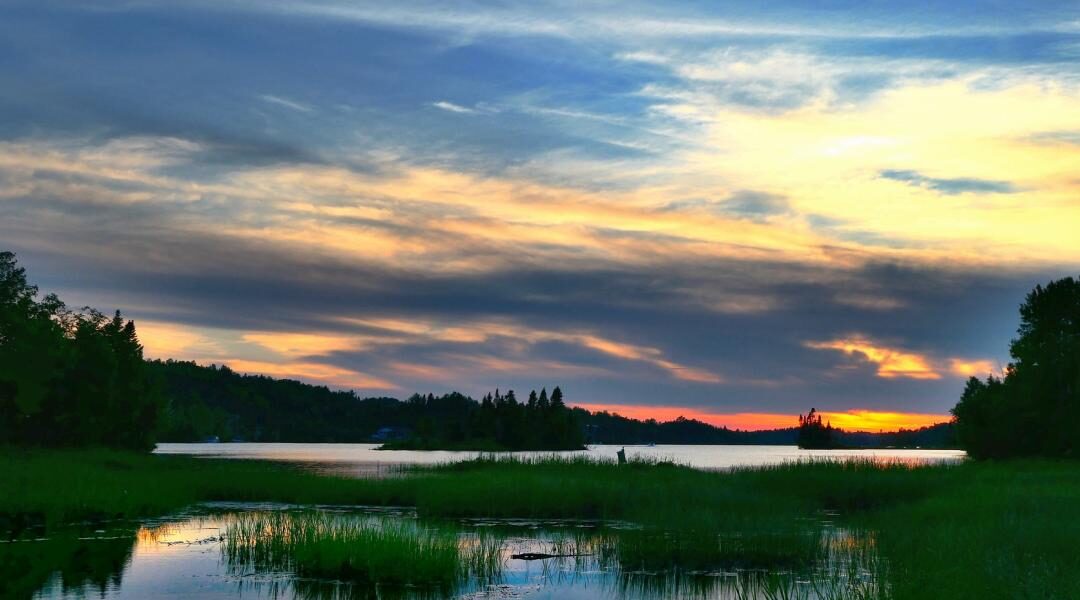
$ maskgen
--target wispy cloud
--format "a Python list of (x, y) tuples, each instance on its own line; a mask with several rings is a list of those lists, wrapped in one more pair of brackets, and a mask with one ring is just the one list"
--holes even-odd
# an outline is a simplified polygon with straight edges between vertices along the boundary
[(432, 106), (448, 112), (463, 114), (475, 114), (480, 111), (476, 109), (467, 107), (447, 101), (438, 101), (432, 103)]
[(997, 180), (973, 178), (948, 178), (930, 177), (912, 170), (884, 169), (878, 174), (883, 178), (933, 190), (943, 194), (954, 195), (967, 193), (982, 194), (1010, 194), (1020, 192), (1020, 188), (1010, 182)]
[(274, 95), (264, 94), (258, 97), (265, 102), (290, 109), (296, 111), (306, 113), (311, 113), (315, 111), (312, 107), (290, 99)]

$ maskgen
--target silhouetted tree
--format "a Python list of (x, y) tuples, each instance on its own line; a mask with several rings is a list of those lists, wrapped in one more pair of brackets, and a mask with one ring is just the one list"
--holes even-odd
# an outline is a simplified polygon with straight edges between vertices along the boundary
[(100, 445), (141, 449), (153, 448), (161, 407), (160, 391), (147, 374), (134, 323), (123, 319), (118, 311), (111, 319), (92, 309), (73, 314), (54, 294), (37, 301), (37, 287), (28, 284), (24, 269), (18, 266), (13, 253), (3, 251), (0, 255), (0, 416), (0, 441), (25, 444), (68, 445)]
[(817, 413), (816, 408), (811, 408), (807, 415), (799, 415), (799, 424), (797, 444), (800, 448), (811, 449), (825, 449), (837, 447), (836, 435), (837, 431), (828, 423), (823, 423), (821, 415)]
[(1010, 343), (1011, 361), (1001, 377), (989, 376), (984, 382), (974, 377), (968, 381), (959, 403), (953, 408), (959, 441), (973, 458), (1000, 458), (1020, 456), (1076, 457), (1080, 441), (1080, 281), (1069, 277), (1033, 288), (1020, 308), (1020, 324), (1017, 338)]

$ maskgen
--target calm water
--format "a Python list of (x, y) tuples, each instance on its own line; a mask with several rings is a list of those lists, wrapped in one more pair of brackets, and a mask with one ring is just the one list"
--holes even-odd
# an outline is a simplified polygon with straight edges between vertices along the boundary
[[(804, 567), (752, 568), (719, 565), (699, 570), (647, 569), (626, 558), (624, 545), (635, 530), (626, 524), (582, 521), (420, 521), (409, 511), (321, 508), (334, 519), (366, 519), (389, 524), (414, 523), (421, 528), (450, 527), (463, 549), (482, 539), (494, 540), (494, 569), (473, 570), (451, 589), (416, 586), (392, 588), (298, 577), (288, 566), (259, 564), (230, 553), (225, 538), (241, 518), (283, 514), (302, 517), (305, 511), (284, 505), (207, 505), (166, 519), (137, 522), (115, 522), (104, 528), (78, 528), (52, 532), (48, 538), (0, 544), (0, 558), (12, 550), (34, 553), (36, 569), (44, 579), (26, 581), (31, 588), (24, 597), (46, 600), (97, 598), (107, 600), (226, 599), (299, 600), (459, 598), (468, 599), (504, 598), (605, 600), (610, 599), (657, 600), (662, 598), (745, 599), (798, 598), (808, 600), (842, 597), (867, 597), (881, 574), (872, 539), (819, 523), (811, 533), (811, 561)], [(574, 553), (580, 556), (527, 561), (511, 557), (522, 552)]]
[[(242, 518), (269, 515), (311, 515), (311, 508), (276, 505), (206, 504), (162, 519), (73, 524), (47, 531), (10, 533), (0, 541), (0, 596), (46, 600), (81, 598), (158, 600), (219, 599), (332, 600), (362, 598), (502, 598), (605, 600), (619, 598), (646, 600), (665, 598), (742, 599), (872, 597), (886, 563), (877, 557), (872, 533), (843, 531), (827, 515), (790, 524), (790, 530), (767, 531), (785, 552), (793, 548), (802, 558), (795, 567), (792, 563), (748, 565), (723, 559), (698, 567), (650, 567), (636, 561), (634, 551), (655, 549), (654, 541), (634, 542), (635, 526), (613, 522), (500, 520), (419, 520), (412, 510), (320, 507), (313, 509), (334, 519), (372, 519), (384, 523), (451, 532), (461, 548), (472, 548), (481, 537), (496, 545), (497, 568), (479, 573), (472, 571), (451, 589), (391, 589), (300, 577), (288, 566), (247, 563), (227, 551), (229, 531)], [(156, 452), (292, 462), (316, 469), (371, 477), (396, 465), (457, 461), (477, 456), (470, 452), (375, 451), (372, 444), (161, 444)], [(696, 467), (717, 469), (811, 458), (868, 457), (919, 462), (962, 460), (962, 452), (918, 450), (811, 451), (783, 446), (630, 446), (628, 455), (670, 459)], [(745, 543), (750, 532), (737, 531), (708, 544), (717, 549)], [(511, 558), (522, 551), (581, 555), (532, 561)], [(619, 446), (596, 446), (580, 453), (613, 458)]]
[[(363, 475), (376, 474), (381, 470), (404, 464), (433, 464), (465, 460), (479, 456), (477, 452), (421, 451), (379, 451), (376, 444), (355, 444), (219, 443), (215, 444), (159, 444), (155, 452), (163, 454), (185, 454), (210, 457), (257, 459), (302, 463), (314, 469)], [(867, 458), (921, 462), (956, 461), (964, 458), (965, 452), (957, 450), (903, 450), (899, 449), (851, 450), (801, 450), (794, 446), (686, 445), (660, 445), (656, 446), (626, 446), (627, 456), (669, 459), (698, 468), (713, 469), (774, 464), (803, 459), (862, 457)], [(614, 459), (621, 445), (595, 445), (584, 451), (551, 453), (519, 452), (515, 456), (586, 455)]]

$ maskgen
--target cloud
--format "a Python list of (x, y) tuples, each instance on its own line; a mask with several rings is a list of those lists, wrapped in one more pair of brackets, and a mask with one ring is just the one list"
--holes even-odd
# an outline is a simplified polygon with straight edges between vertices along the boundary
[(880, 171), (879, 177), (933, 190), (946, 195), (954, 195), (967, 193), (982, 194), (989, 194), (993, 193), (1008, 194), (1017, 193), (1022, 190), (1011, 183), (1006, 181), (972, 178), (936, 178), (926, 176), (916, 171), (910, 170), (887, 169)]
[[(976, 11), (845, 2), (815, 13), (789, 2), (659, 7), (588, 5), (364, 6), (333, 0), (304, 5), (234, 0), (226, 11), (207, 3), (146, 2), (91, 11), (59, 3), (0, 10), (0, 36), (13, 59), (0, 64), (0, 236), (26, 263), (37, 282), (77, 305), (118, 307), (145, 323), (148, 352), (219, 361), (233, 359), (341, 386), (374, 378), (409, 391), (443, 385), (479, 394), (489, 387), (565, 384), (572, 398), (598, 403), (665, 403), (717, 414), (789, 415), (808, 407), (941, 414), (957, 400), (963, 373), (980, 373), (1004, 357), (1022, 295), (1034, 284), (1072, 271), (1080, 256), (1075, 234), (1078, 110), (1076, 60), (1062, 60), (1075, 42), (1059, 24), (1074, 19), (1061, 7), (1035, 11), (1001, 3)], [(803, 344), (851, 341), (855, 330), (866, 344), (816, 349)], [(924, 202), (927, 191), (951, 195), (948, 202)]]
[(817, 350), (836, 350), (870, 363), (875, 366), (876, 376), (885, 379), (904, 378), (920, 380), (932, 380), (941, 379), (943, 374), (948, 374), (958, 377), (985, 376), (994, 372), (994, 364), (992, 360), (953, 358), (937, 360), (931, 356), (885, 345), (863, 336), (857, 335), (824, 342), (806, 342), (805, 347)]
[(881, 345), (863, 337), (856, 336), (852, 337), (821, 342), (807, 342), (806, 347), (818, 350), (835, 350), (871, 363), (875, 366), (877, 376), (883, 378), (938, 379), (942, 376), (932, 367), (927, 356)]
[(712, 201), (705, 199), (680, 200), (668, 204), (664, 209), (669, 211), (692, 210), (704, 210), (719, 215), (760, 221), (775, 216), (790, 214), (792, 210), (789, 201), (785, 196), (760, 191), (748, 190), (740, 190), (719, 201)]
[(951, 373), (961, 377), (975, 377), (984, 378), (1001, 370), (1000, 368), (995, 368), (995, 363), (990, 360), (967, 360), (954, 358), (949, 360), (949, 369)]
[(1073, 146), (1080, 146), (1080, 130), (1040, 132), (1026, 137), (1026, 139), (1038, 144)]
[(219, 358), (225, 355), (225, 351), (213, 337), (197, 329), (176, 324), (140, 319), (137, 325), (137, 335), (144, 348), (144, 354), (147, 358), (164, 359), (181, 357), (204, 360)]
[(475, 114), (479, 111), (475, 109), (466, 107), (461, 105), (446, 101), (439, 101), (432, 103), (432, 106), (448, 112), (463, 114)]
[(277, 363), (232, 359), (225, 363), (232, 369), (240, 372), (260, 374), (280, 378), (300, 379), (322, 383), (333, 387), (358, 390), (389, 390), (398, 389), (397, 385), (384, 379), (371, 376), (352, 370), (319, 363), (296, 362), (292, 363)]
[(274, 332), (256, 332), (242, 335), (244, 341), (255, 343), (283, 356), (290, 358), (297, 358), (321, 356), (326, 356), (337, 352), (354, 351), (363, 347), (364, 341), (358, 338), (334, 334)]
[(265, 102), (291, 109), (292, 110), (305, 113), (310, 113), (315, 112), (313, 108), (307, 105), (283, 97), (267, 94), (263, 94), (258, 97)]

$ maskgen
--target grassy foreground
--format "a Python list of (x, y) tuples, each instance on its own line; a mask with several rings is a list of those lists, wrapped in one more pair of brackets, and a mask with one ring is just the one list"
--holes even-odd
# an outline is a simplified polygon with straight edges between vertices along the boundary
[[(667, 464), (633, 463), (623, 466), (584, 459), (524, 461), (485, 459), (441, 467), (416, 469), (399, 478), (360, 480), (320, 476), (265, 463), (135, 455), (102, 451), (6, 451), (0, 464), (0, 516), (12, 530), (29, 523), (53, 524), (80, 519), (164, 514), (202, 500), (275, 501), (310, 504), (360, 504), (414, 506), (422, 517), (560, 517), (622, 519), (643, 525), (641, 543), (622, 550), (643, 564), (692, 559), (707, 563), (713, 546), (719, 561), (732, 547), (715, 541), (762, 536), (754, 548), (772, 548), (780, 556), (789, 545), (768, 542), (784, 539), (794, 523), (832, 513), (846, 527), (870, 532), (883, 562), (890, 598), (1080, 598), (1080, 466), (1067, 462), (966, 463), (961, 465), (920, 467), (862, 462), (793, 464), (715, 473)], [(678, 540), (673, 550), (656, 540)]]

